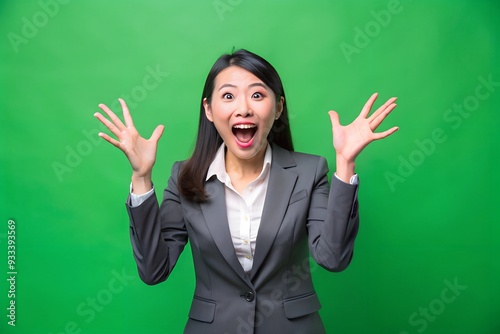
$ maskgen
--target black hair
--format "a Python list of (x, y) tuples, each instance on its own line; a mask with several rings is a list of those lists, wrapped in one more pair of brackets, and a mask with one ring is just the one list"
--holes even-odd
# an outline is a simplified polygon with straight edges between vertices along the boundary
[(196, 143), (192, 156), (182, 165), (178, 181), (180, 192), (183, 196), (195, 202), (203, 202), (208, 199), (204, 187), (208, 169), (214, 158), (218, 149), (223, 142), (213, 123), (208, 120), (206, 116), (203, 102), (206, 97), (207, 104), (211, 103), (216, 78), (219, 73), (230, 66), (238, 66), (248, 71), (257, 77), (274, 92), (277, 104), (283, 96), (283, 110), (280, 116), (274, 123), (268, 137), (268, 141), (293, 152), (293, 145), (290, 128), (285, 94), (281, 80), (275, 68), (263, 58), (244, 49), (240, 49), (230, 54), (225, 54), (218, 58), (211, 69), (206, 79), (201, 99), (198, 132)]

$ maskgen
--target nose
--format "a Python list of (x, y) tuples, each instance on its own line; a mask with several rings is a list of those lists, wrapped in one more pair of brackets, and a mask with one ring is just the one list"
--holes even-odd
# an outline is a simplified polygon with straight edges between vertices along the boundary
[(237, 107), (236, 114), (236, 116), (244, 117), (248, 117), (253, 115), (253, 112), (249, 103), (246, 98), (241, 98)]

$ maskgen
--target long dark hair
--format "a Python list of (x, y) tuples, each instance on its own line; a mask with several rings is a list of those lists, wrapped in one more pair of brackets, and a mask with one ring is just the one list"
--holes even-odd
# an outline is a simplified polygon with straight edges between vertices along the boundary
[(205, 181), (208, 169), (214, 158), (218, 149), (222, 143), (222, 139), (218, 133), (213, 123), (207, 119), (203, 103), (204, 98), (210, 105), (214, 88), (215, 79), (221, 71), (231, 66), (238, 66), (250, 72), (264, 82), (274, 93), (276, 97), (277, 104), (283, 96), (283, 110), (279, 118), (274, 123), (267, 140), (287, 150), (293, 151), (293, 145), (290, 128), (285, 94), (281, 80), (275, 68), (263, 58), (242, 48), (230, 54), (224, 54), (215, 62), (206, 79), (201, 100), (197, 140), (192, 156), (182, 165), (178, 181), (180, 192), (183, 196), (195, 202), (203, 202), (208, 200), (205, 190)]

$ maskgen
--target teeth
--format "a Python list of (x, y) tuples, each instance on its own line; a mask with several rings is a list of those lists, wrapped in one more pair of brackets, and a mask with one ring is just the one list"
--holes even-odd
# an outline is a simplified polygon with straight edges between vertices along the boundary
[(234, 128), (245, 129), (249, 129), (254, 128), (257, 126), (253, 124), (237, 124), (239, 125), (235, 125)]

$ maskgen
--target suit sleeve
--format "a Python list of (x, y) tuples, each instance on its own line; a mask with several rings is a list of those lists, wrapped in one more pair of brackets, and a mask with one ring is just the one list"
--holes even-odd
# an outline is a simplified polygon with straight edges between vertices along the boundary
[(137, 265), (140, 278), (148, 285), (157, 284), (167, 279), (174, 267), (188, 240), (187, 232), (183, 216), (177, 184), (177, 179), (180, 163), (175, 163), (173, 169), (160, 207), (155, 193), (138, 206), (133, 208), (130, 204), (130, 197), (127, 201), (126, 205), (130, 220), (130, 234), (134, 257)]
[(327, 174), (328, 167), (325, 159), (321, 157), (318, 163), (311, 197), (311, 201), (307, 224), (308, 230), (309, 245), (312, 255), (319, 265), (330, 271), (341, 271), (347, 268), (352, 258), (354, 246), (354, 242), (357, 234), (359, 225), (358, 202), (357, 194), (358, 190), (358, 185), (353, 185), (345, 183), (333, 176), (331, 182), (331, 188), (329, 187)]

